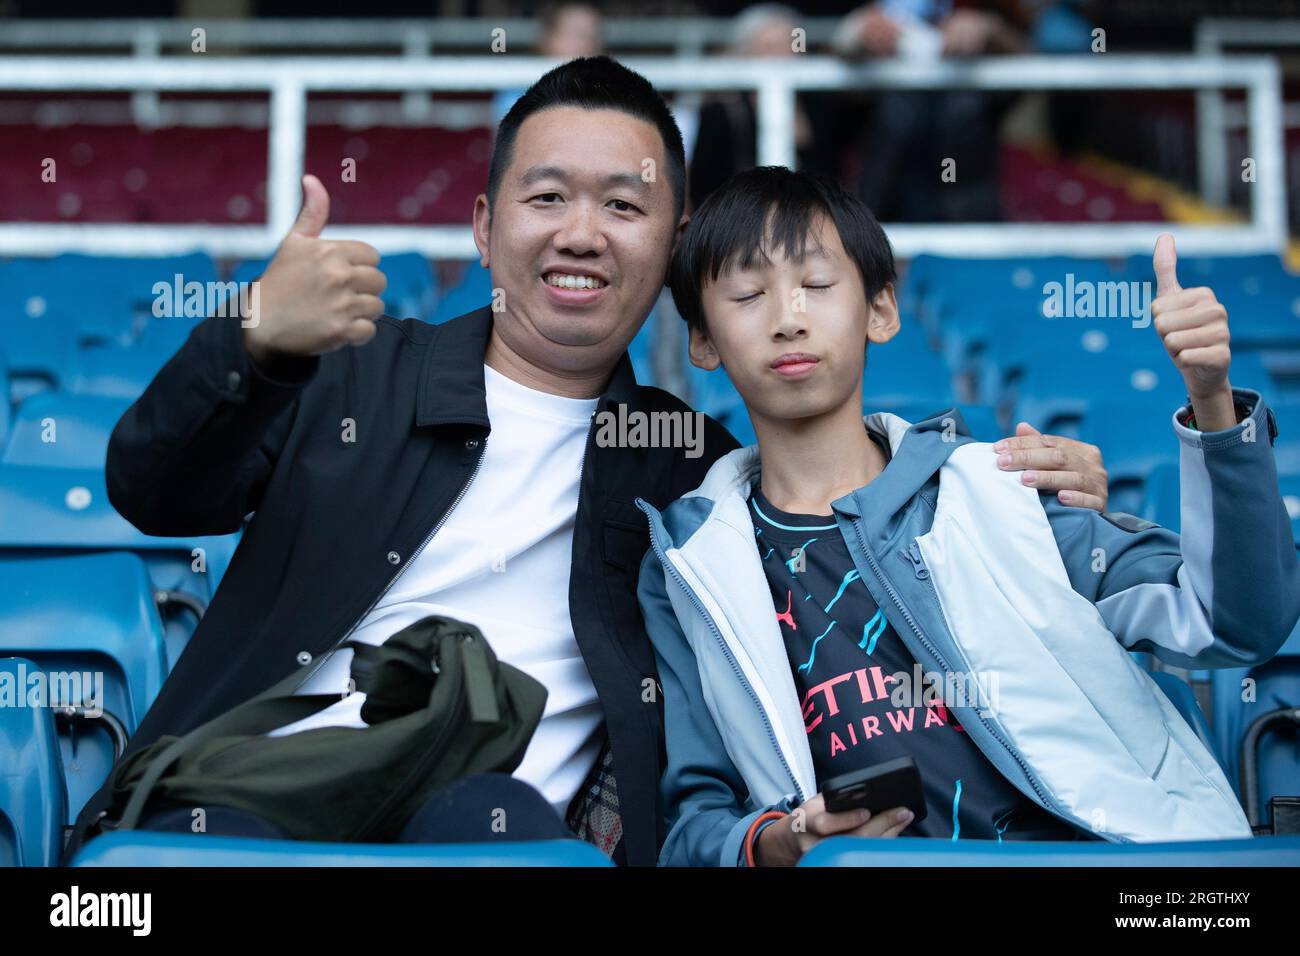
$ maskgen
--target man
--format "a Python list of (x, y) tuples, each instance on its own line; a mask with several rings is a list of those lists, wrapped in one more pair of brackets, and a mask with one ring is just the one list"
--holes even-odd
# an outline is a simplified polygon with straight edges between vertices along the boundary
[[(691, 413), (675, 396), (636, 384), (625, 350), (657, 300), (684, 217), (685, 165), (680, 134), (663, 100), (643, 78), (604, 57), (574, 60), (546, 74), (512, 108), (498, 130), (486, 194), (476, 198), (473, 232), (500, 302), (438, 326), (381, 316), (379, 255), (365, 243), (322, 240), (329, 195), (316, 177), (304, 176), (305, 206), (261, 279), (260, 305), (250, 328), (214, 316), (201, 324), (119, 422), (110, 443), (106, 476), (113, 506), (146, 534), (230, 534), (255, 512), (209, 610), (128, 747), (128, 754), (166, 734), (184, 734), (300, 669), (305, 691), (331, 686), (341, 695), (332, 719), (348, 724), (345, 651), (332, 653), (346, 637), (377, 643), (433, 607), (480, 625), (499, 656), (543, 681), (548, 707), (508, 796), (526, 811), (509, 814), (509, 840), (553, 833), (546, 806), (568, 809), (568, 826), (624, 863), (653, 865), (664, 833), (657, 803), (662, 725), (654, 661), (636, 599), (637, 568), (649, 544), (635, 499), (662, 507), (700, 482), (711, 463), (737, 445), (722, 427), (706, 420), (700, 456), (685, 448), (605, 447), (593, 438), (601, 411)], [(1025, 433), (1020, 465), (1104, 504), (1105, 479), (1090, 447)], [(492, 780), (458, 790), (457, 835), (478, 838), (506, 788)], [(103, 788), (80, 814), (71, 853), (110, 803)], [(234, 833), (257, 829), (245, 819), (230, 825)], [(425, 827), (419, 839), (453, 837)]]

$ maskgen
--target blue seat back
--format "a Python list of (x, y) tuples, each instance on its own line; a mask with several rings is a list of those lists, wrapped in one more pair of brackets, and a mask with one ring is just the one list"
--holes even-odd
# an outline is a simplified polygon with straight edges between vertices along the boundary
[(113, 429), (130, 403), (126, 399), (77, 395), (60, 392), (45, 392), (28, 397), (18, 408), (14, 418), (11, 437), (0, 453), (0, 464), (93, 469), (104, 467), (108, 441)]
[(902, 839), (887, 840), (836, 836), (820, 842), (801, 858), (800, 867), (862, 867), (886, 871), (890, 867), (1121, 867), (1129, 866), (1300, 867), (1300, 836), (1230, 840), (1121, 844), (1097, 841), (1059, 842), (1039, 842)]
[(356, 866), (411, 867), (609, 867), (613, 864), (594, 846), (579, 840), (557, 840), (504, 842), (497, 844), (355, 844), (319, 843), (142, 831), (126, 832), (118, 831), (90, 840), (71, 861), (73, 866), (135, 867), (176, 866), (231, 867), (262, 866), (298, 867), (303, 866), (347, 867)]
[(53, 713), (42, 699), (30, 697), (31, 677), (42, 670), (33, 661), (7, 656), (0, 650), (0, 776), (0, 866), (52, 866), (57, 864), (62, 847), (62, 829), (67, 813), (67, 798)]

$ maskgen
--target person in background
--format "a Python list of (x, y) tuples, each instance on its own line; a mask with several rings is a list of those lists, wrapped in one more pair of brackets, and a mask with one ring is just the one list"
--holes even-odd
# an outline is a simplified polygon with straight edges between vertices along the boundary
[[(756, 94), (752, 91), (719, 94), (708, 99), (700, 110), (698, 129), (689, 169), (689, 191), (692, 207), (698, 207), (710, 193), (735, 173), (753, 167), (757, 160)], [(728, 56), (740, 58), (793, 58), (792, 33), (799, 24), (799, 13), (786, 5), (764, 3), (749, 7), (736, 16)], [(828, 130), (829, 112), (822, 101), (800, 97), (796, 103), (794, 132), (798, 168), (830, 173), (833, 162)]]
[[(976, 90), (891, 91), (877, 98), (860, 137), (857, 195), (886, 222), (937, 222), (996, 221), (1001, 218), (998, 190), (998, 125), (1016, 95)], [(1026, 52), (1026, 18), (1016, 2), (958, 4), (951, 0), (877, 0), (848, 14), (831, 43), (836, 53), (849, 58), (900, 58), (919, 63), (944, 58), (969, 57)], [(940, 179), (946, 160), (955, 160), (954, 181)]]
[[(552, 3), (541, 7), (538, 17), (541, 32), (537, 50), (538, 55), (566, 60), (582, 57), (599, 55), (604, 52), (603, 15), (597, 7), (584, 3)], [(497, 126), (514, 103), (526, 90), (522, 88), (499, 91), (493, 98), (493, 128)]]

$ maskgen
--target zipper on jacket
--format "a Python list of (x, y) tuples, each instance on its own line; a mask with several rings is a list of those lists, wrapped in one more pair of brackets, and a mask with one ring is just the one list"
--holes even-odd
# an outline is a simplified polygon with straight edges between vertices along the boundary
[(481, 467), (488, 438), (484, 437), (480, 442), (478, 456), (471, 474), (450, 505), (413, 554), (392, 576), (381, 591), (350, 627), (334, 644), (327, 653), (316, 660), (296, 686), (295, 690), (312, 677), (337, 650), (378, 603), (404, 571), (415, 561), (455, 509), (464, 496)]
[(930, 575), (929, 571), (924, 565), (922, 557), (917, 543), (914, 540), (908, 550), (897, 552), (902, 559), (912, 564), (915, 575), (919, 580), (928, 580)]
[[(746, 689), (764, 723), (771, 743), (801, 802), (808, 800), (808, 795), (804, 794), (778, 742), (768, 714), (736, 660), (715, 622), (664, 552), (654, 528), (653, 521), (648, 521), (652, 547), (661, 563), (671, 575), (709, 627), (716, 641), (723, 651), (741, 685)], [(639, 497), (635, 500), (638, 508), (650, 518), (649, 505)]]
[[(925, 636), (893, 587), (885, 577), (873, 554), (867, 546), (861, 526), (862, 518), (851, 520), (861, 549), (875, 577), (897, 607), (913, 632), (926, 649), (947, 673), (953, 673), (947, 662)], [(1079, 827), (1079, 823), (1072, 819), (1052, 800), (1048, 798), (1027, 764), (1019, 754), (1015, 752), (990, 722), (979, 713), (979, 708), (971, 709), (989, 733), (1019, 765), (1026, 779), (1043, 804), (1071, 825)], [(906, 553), (900, 552), (902, 558), (913, 564), (916, 578), (927, 581), (934, 601), (938, 602), (929, 570), (925, 567), (918, 543), (914, 540)], [(1109, 838), (1119, 842), (1133, 842), (1117, 835), (1107, 834)]]

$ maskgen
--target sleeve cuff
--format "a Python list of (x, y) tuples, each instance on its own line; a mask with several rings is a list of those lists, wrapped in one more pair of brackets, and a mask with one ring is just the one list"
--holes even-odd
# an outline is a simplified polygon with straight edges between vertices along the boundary
[(793, 811), (793, 799), (787, 796), (776, 804), (759, 809), (739, 819), (729, 832), (723, 844), (719, 862), (723, 866), (747, 866), (747, 859), (752, 843), (766, 826)]
[(203, 365), (209, 382), (223, 400), (241, 402), (255, 401), (263, 397), (289, 399), (314, 379), (320, 364), (320, 356), (289, 357), (277, 363), (273, 371), (264, 371), (254, 363), (244, 344), (242, 323), (235, 317), (213, 316), (203, 320), (193, 333), (200, 341), (202, 353), (210, 359)]
[(757, 818), (748, 831), (744, 846), (745, 850), (745, 857), (744, 866), (757, 866), (755, 860), (758, 840), (764, 830), (769, 826), (782, 820), (788, 814), (778, 811), (771, 811)]
[(1187, 423), (1193, 418), (1190, 403), (1179, 408), (1173, 416), (1174, 429), (1181, 442), (1195, 448), (1213, 450), (1266, 439), (1270, 447), (1276, 435), (1276, 426), (1271, 412), (1264, 402), (1260, 393), (1252, 389), (1233, 388), (1234, 405), (1240, 418), (1244, 414), (1238, 424), (1230, 428), (1211, 432), (1201, 432)]

